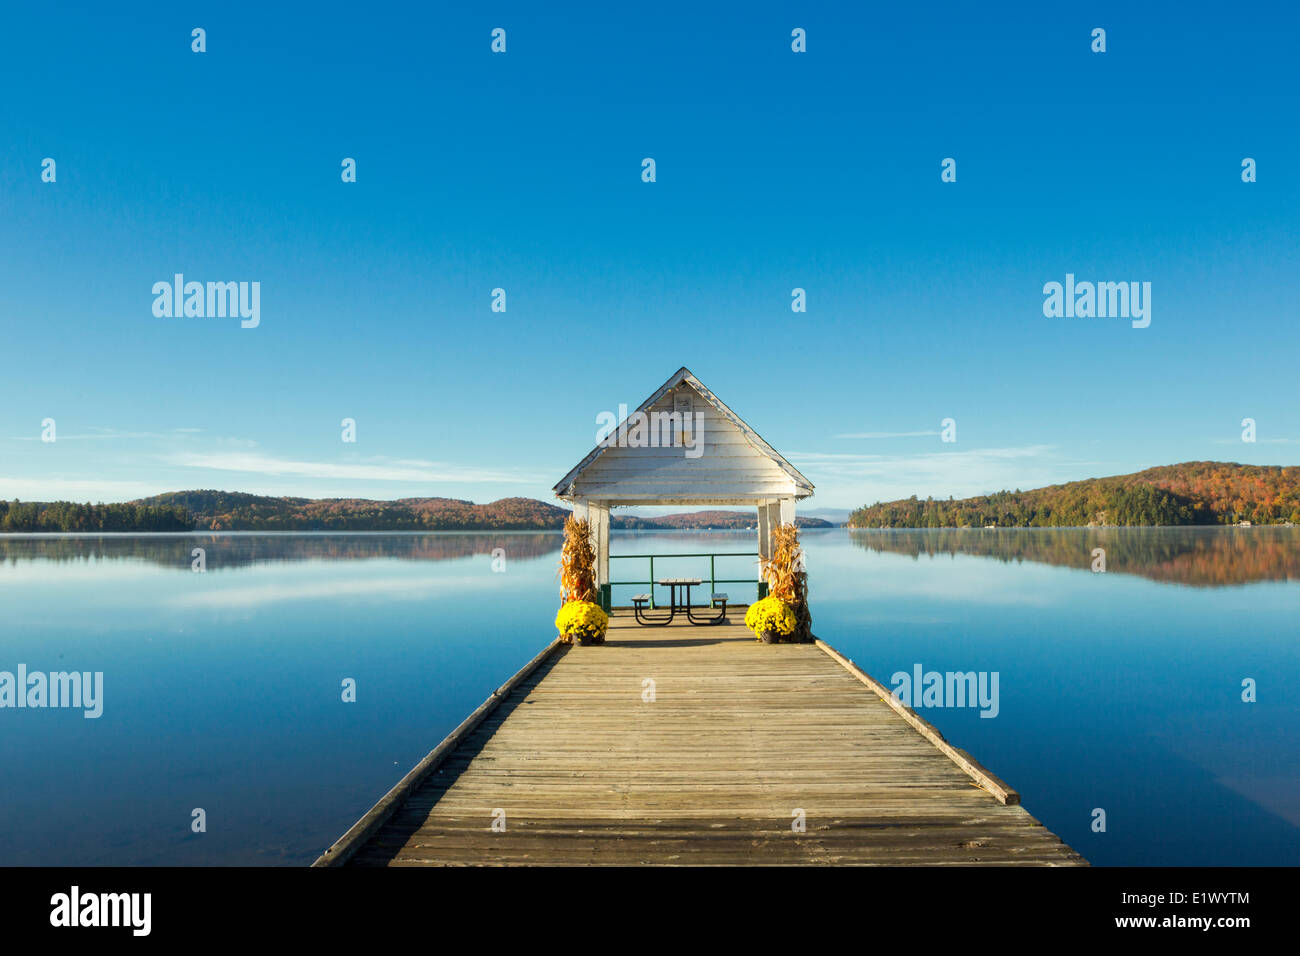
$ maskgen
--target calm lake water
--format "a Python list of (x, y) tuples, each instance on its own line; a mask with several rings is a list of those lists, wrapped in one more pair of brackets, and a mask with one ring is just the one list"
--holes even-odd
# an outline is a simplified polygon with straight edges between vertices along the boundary
[[(0, 709), (0, 864), (307, 864), (488, 695), (553, 637), (558, 534), (0, 536), (0, 671), (103, 671), (103, 715), (89, 720), (78, 710)], [(1300, 529), (1156, 529), (805, 532), (815, 631), (882, 681), (912, 670), (998, 672), (999, 711), (989, 720), (973, 708), (922, 708), (922, 716), (1021, 792), (1025, 807), (1095, 864), (1300, 864)], [(754, 533), (613, 533), (614, 554), (753, 550)], [(657, 559), (655, 574), (708, 574), (707, 561)], [(753, 558), (718, 560), (718, 577), (754, 577)], [(645, 560), (614, 564), (615, 580), (646, 576)], [(341, 701), (343, 678), (356, 679), (356, 703)], [(206, 574), (191, 571), (195, 547), (206, 549)], [(206, 833), (191, 832), (193, 809), (206, 811)], [(1255, 680), (1257, 703), (1242, 702), (1243, 680)], [(1106, 573), (1092, 572), (1095, 548), (1105, 548)], [(733, 599), (749, 599), (748, 585), (727, 584)], [(1106, 811), (1105, 833), (1091, 828), (1097, 807)], [(495, 548), (504, 549), (504, 570), (493, 570)]]

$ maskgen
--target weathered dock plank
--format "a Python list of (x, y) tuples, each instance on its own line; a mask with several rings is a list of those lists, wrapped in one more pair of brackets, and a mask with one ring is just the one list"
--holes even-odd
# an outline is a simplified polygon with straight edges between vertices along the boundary
[[(642, 628), (625, 613), (615, 612), (605, 646), (554, 648), (531, 663), (445, 742), (318, 861), (316, 865), (678, 865), (906, 864), (1085, 865), (1086, 861), (1018, 805), (1018, 795), (831, 648), (815, 645), (759, 645), (739, 623), (745, 609), (737, 608), (730, 624), (713, 627)], [(802, 811), (806, 831), (791, 829), (797, 811)], [(652, 679), (654, 701), (642, 698)]]

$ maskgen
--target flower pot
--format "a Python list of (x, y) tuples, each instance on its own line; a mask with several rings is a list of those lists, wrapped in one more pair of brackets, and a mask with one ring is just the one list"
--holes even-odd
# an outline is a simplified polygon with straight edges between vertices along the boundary
[(575, 635), (575, 642), (584, 646), (602, 645), (605, 641), (605, 635), (602, 633), (597, 635), (591, 635), (579, 634)]
[(762, 642), (766, 644), (771, 644), (778, 643), (782, 640), (780, 634), (774, 630), (768, 630), (759, 632), (759, 637)]

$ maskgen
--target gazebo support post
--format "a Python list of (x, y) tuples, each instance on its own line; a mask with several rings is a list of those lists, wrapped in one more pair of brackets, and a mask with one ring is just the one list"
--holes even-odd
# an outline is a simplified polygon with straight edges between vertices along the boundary
[(610, 545), (609, 541), (610, 527), (610, 506), (608, 502), (591, 502), (588, 506), (592, 545), (595, 556), (595, 569), (598, 603), (608, 613), (611, 609), (612, 599), (609, 568)]
[(770, 560), (772, 551), (771, 539), (774, 521), (778, 517), (776, 502), (764, 501), (757, 505), (758, 519), (758, 549), (760, 565), (760, 579), (757, 586), (757, 598), (761, 600), (767, 595), (767, 582), (762, 579), (761, 567), (764, 562)]
[(609, 502), (595, 501), (584, 498), (574, 498), (573, 503), (573, 512), (575, 519), (589, 521), (589, 538), (595, 557), (594, 568), (597, 593), (596, 602), (606, 611), (610, 610), (609, 561)]
[[(758, 521), (758, 550), (761, 563), (770, 560), (772, 555), (772, 535), (775, 528), (781, 524), (793, 523), (795, 518), (795, 499), (791, 497), (783, 497), (779, 499), (766, 501), (757, 505)], [(761, 579), (758, 585), (758, 598), (761, 599), (767, 595), (767, 583)]]
[(795, 522), (795, 499), (792, 497), (782, 497), (778, 502), (777, 507), (779, 514), (777, 523), (782, 524), (790, 524)]

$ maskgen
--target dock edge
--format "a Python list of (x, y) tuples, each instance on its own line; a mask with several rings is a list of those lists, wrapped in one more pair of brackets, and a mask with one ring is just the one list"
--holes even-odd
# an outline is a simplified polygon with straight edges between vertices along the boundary
[(936, 728), (895, 697), (891, 691), (864, 671), (850, 659), (819, 638), (814, 638), (815, 644), (871, 690), (913, 727), (974, 780), (976, 784), (990, 793), (1003, 805), (1019, 805), (1020, 795), (979, 763), (967, 752), (951, 745)]
[(342, 836), (312, 863), (311, 867), (341, 867), (396, 811), (405, 801), (445, 759), (516, 687), (561, 647), (561, 639), (557, 636), (552, 642), (497, 689), (411, 770)]

